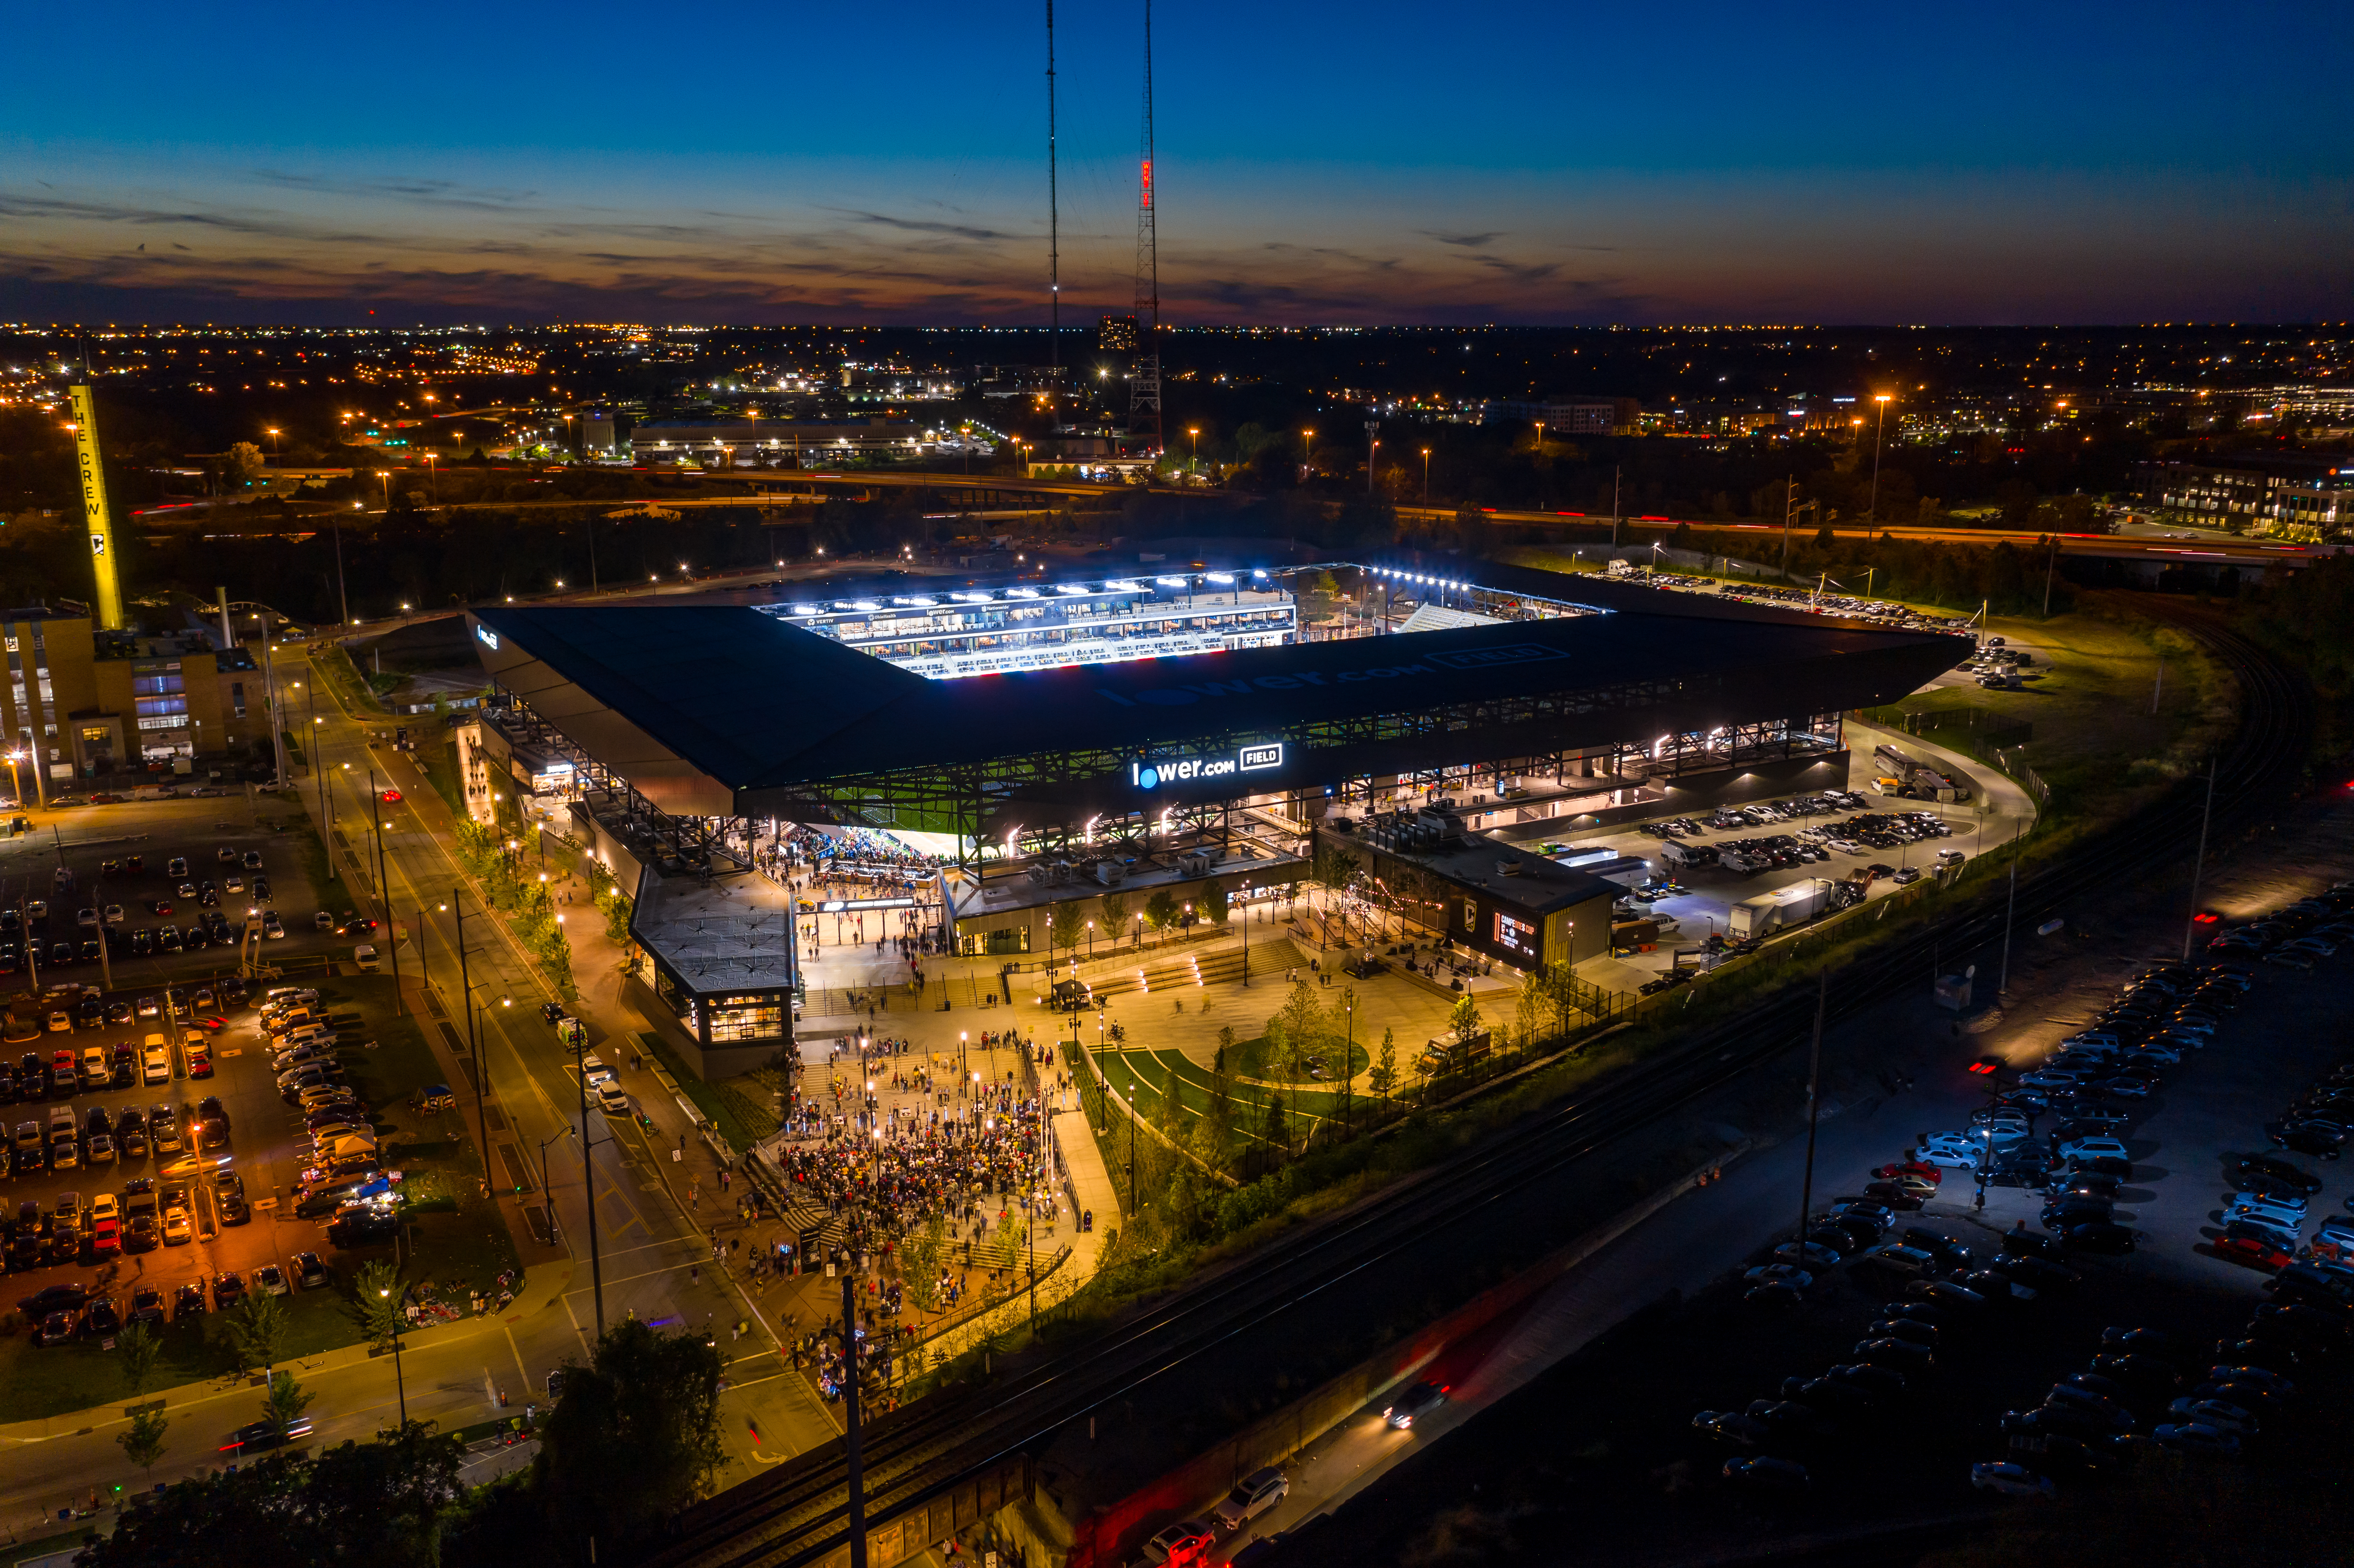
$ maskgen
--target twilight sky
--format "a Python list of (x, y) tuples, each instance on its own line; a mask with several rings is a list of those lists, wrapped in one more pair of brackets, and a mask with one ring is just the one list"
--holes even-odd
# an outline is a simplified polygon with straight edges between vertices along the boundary
[[(1191, 323), (2047, 322), (2344, 319), (2354, 314), (2354, 143), (2344, 134), (2354, 7), (2340, 4), (1988, 3), (1973, 7), (1568, 6), (1512, 1), (1263, 5), (1161, 0), (1154, 15), (1162, 296), (1168, 319)], [(594, 0), (482, 6), (423, 0), (392, 12), (257, 0), (233, 9), (132, 0), (119, 7), (24, 6), (12, 17), (10, 90), (0, 96), (0, 320), (847, 322), (1044, 323), (1046, 217), (1043, 5), (622, 5)], [(1128, 306), (1134, 252), (1142, 0), (1066, 0), (1057, 7), (1066, 321)]]

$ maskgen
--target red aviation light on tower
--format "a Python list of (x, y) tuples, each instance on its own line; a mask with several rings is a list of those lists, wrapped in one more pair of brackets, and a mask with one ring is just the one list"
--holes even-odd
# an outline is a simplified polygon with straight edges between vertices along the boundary
[(1141, 161), (1141, 207), (1149, 209), (1153, 206), (1153, 162), (1149, 158)]

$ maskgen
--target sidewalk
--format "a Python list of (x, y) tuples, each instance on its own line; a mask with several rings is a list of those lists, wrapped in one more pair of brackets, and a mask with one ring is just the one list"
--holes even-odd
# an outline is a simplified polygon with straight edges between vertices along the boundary
[[(217, 1399), (249, 1396), (254, 1391), (245, 1377), (225, 1375), (206, 1381), (148, 1392), (77, 1412), (0, 1426), (0, 1446), (29, 1444), (128, 1424), (126, 1405), (161, 1403), (175, 1415)], [(565, 1263), (525, 1266), (522, 1289), (505, 1309), (433, 1325), (404, 1328), (399, 1336), (404, 1353), (452, 1345), (486, 1334), (504, 1333), (557, 1307), (573, 1275), (573, 1265)], [(278, 1370), (313, 1377), (381, 1360), (364, 1341), (288, 1361)]]

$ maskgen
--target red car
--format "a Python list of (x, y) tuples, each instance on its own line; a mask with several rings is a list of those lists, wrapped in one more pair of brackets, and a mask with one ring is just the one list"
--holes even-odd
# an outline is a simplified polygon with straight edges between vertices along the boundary
[(1941, 1182), (1943, 1171), (1940, 1168), (1920, 1160), (1910, 1160), (1890, 1163), (1873, 1170), (1871, 1174), (1878, 1180), (1892, 1180), (1906, 1176), (1921, 1177), (1934, 1185)]
[(382, 791), (382, 799), (387, 803), (399, 803), (403, 798), (400, 791), (397, 789), (388, 787)]
[(1894, 1210), (1907, 1212), (1917, 1210), (1923, 1207), (1924, 1199), (1914, 1192), (1906, 1190), (1896, 1182), (1888, 1181), (1874, 1181), (1864, 1185), (1864, 1195)]
[(2222, 1259), (2270, 1271), (2277, 1271), (2293, 1261), (2293, 1255), (2282, 1248), (2251, 1236), (2221, 1236), (2211, 1245), (2214, 1255)]
[(193, 1079), (210, 1078), (213, 1075), (214, 1070), (209, 1049), (202, 1045), (192, 1045), (186, 1048), (185, 1054), (188, 1076)]
[(205, 1016), (195, 1020), (196, 1026), (209, 1032), (218, 1033), (227, 1027), (227, 1020), (222, 1016)]

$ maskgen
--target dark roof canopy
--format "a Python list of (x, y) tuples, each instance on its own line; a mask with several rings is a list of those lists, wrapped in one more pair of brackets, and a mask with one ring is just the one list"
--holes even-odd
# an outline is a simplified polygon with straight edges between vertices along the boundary
[(1874, 630), (1809, 618), (1731, 616), (1713, 604), (1706, 615), (1631, 611), (933, 682), (746, 607), (495, 607), (476, 611), (482, 658), (497, 682), (664, 808), (724, 815), (736, 797), (856, 775), (961, 765), (1067, 748), (1138, 748), (1458, 704), (1650, 683), (1704, 683), (1744, 718), (1798, 716), (1897, 698), (1959, 661), (1966, 650), (1949, 636)]

